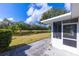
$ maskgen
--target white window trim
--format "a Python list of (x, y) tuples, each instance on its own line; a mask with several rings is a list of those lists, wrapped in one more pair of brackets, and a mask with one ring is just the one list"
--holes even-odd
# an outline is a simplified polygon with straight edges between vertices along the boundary
[(63, 23), (63, 25), (68, 25), (77, 24), (77, 22), (73, 23)]
[(68, 38), (63, 37), (64, 39), (69, 40), (78, 41), (76, 39)]

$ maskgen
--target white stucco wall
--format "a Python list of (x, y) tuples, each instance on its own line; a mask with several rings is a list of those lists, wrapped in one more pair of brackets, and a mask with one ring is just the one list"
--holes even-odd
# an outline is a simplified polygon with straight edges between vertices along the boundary
[(77, 29), (77, 48), (76, 48), (69, 46), (63, 44), (63, 39), (64, 38), (60, 39), (53, 38), (53, 22), (51, 25), (51, 42), (53, 47), (64, 50), (71, 52), (75, 54), (79, 55), (79, 19), (78, 17)]
[(51, 25), (51, 40), (52, 46), (56, 47), (57, 48), (62, 49), (62, 44), (63, 46), (62, 42), (62, 39), (59, 39), (53, 38), (53, 22)]
[(77, 47), (79, 50), (79, 17), (78, 19), (77, 30)]
[(72, 3), (71, 6), (72, 17), (79, 17), (79, 3)]

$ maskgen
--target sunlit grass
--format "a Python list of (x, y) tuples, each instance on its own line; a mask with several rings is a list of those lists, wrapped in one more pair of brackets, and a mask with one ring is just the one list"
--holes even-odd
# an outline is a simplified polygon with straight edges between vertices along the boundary
[(22, 44), (29, 44), (36, 41), (41, 40), (45, 38), (46, 38), (50, 37), (50, 33), (41, 33), (37, 34), (28, 35), (20, 36), (13, 36), (13, 37), (12, 41), (10, 45), (11, 46)]

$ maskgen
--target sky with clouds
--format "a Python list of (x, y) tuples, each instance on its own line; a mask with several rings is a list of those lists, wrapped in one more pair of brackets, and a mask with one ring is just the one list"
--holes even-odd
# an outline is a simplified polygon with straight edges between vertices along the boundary
[(70, 4), (66, 3), (67, 4), (61, 3), (5, 3), (7, 4), (3, 3), (0, 3), (0, 20), (1, 22), (3, 18), (7, 18), (11, 21), (22, 21), (29, 24), (34, 23), (35, 23), (39, 22), (42, 15), (42, 14), (52, 8), (64, 8), (69, 11), (70, 11)]

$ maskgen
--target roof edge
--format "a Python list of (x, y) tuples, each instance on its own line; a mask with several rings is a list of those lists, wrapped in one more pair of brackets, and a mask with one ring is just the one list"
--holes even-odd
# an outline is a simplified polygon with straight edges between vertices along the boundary
[(51, 18), (41, 21), (43, 23), (49, 23), (51, 20), (52, 22), (55, 21), (64, 20), (72, 18), (71, 13), (70, 11), (69, 13), (67, 13), (57, 16)]

